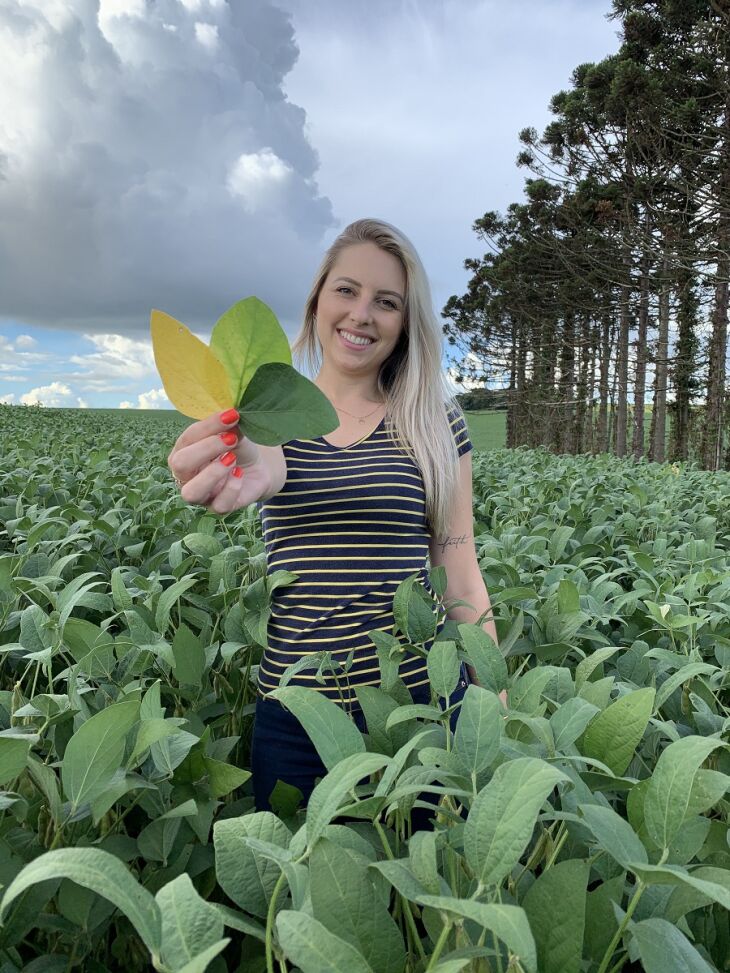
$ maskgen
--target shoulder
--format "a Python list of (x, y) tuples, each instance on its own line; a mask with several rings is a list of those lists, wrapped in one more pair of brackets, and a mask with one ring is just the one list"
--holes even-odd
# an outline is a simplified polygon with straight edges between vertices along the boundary
[(457, 448), (458, 455), (461, 456), (474, 448), (470, 440), (466, 419), (462, 410), (458, 404), (453, 402), (445, 403), (445, 407), (447, 414), (447, 418), (455, 444)]

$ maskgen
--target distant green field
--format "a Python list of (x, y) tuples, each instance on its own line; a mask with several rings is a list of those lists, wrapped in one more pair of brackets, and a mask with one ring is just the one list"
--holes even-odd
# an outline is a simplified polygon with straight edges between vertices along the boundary
[[(465, 412), (470, 437), (475, 449), (484, 450), (504, 448), (506, 443), (506, 411), (488, 410), (477, 412)], [(650, 440), (650, 432), (652, 409), (651, 405), (646, 405), (645, 410), (645, 420), (644, 435), (645, 443), (648, 447)], [(629, 414), (627, 425), (627, 438), (630, 445), (633, 431), (632, 418)], [(670, 417), (666, 424), (666, 441), (669, 442), (670, 434)]]
[(504, 448), (506, 440), (506, 411), (492, 411), (468, 412), (465, 415), (471, 441), (476, 450), (486, 450)]

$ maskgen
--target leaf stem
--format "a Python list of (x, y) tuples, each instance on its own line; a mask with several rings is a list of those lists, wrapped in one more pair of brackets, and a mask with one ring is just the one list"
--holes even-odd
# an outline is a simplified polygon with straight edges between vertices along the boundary
[(607, 973), (608, 967), (614, 952), (623, 935), (643, 893), (646, 887), (642, 881), (638, 878), (638, 884), (621, 923), (608, 946), (597, 972), (598, 973)]
[(273, 962), (273, 924), (275, 916), (276, 903), (281, 889), (286, 880), (284, 871), (282, 869), (272, 892), (267, 914), (265, 937), (265, 949), (267, 973), (275, 973)]
[[(397, 893), (407, 922), (413, 936), (421, 961), (425, 963), (426, 957), (420, 935), (416, 926), (410, 903), (405, 897)], [(381, 840), (386, 856), (389, 860), (393, 860), (394, 856), (380, 822), (377, 817), (373, 819), (373, 824)]]
[(426, 968), (426, 973), (434, 969), (447, 941), (452, 928), (452, 923), (450, 920), (446, 919), (442, 930), (436, 943), (434, 951), (429, 961), (429, 964)]

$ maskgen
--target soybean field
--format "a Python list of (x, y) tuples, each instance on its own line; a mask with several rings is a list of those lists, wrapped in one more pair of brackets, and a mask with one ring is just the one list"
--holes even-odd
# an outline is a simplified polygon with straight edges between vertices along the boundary
[[(433, 704), (414, 706), (398, 675), (398, 656), (406, 644), (418, 650), (433, 635), (434, 615), (426, 590), (405, 582), (396, 597), (396, 627), (377, 639), (382, 683), (360, 694), (368, 731), (362, 734), (344, 711), (308, 688), (286, 686), (277, 693), (312, 738), (328, 770), (304, 808), (294, 788), (277, 788), (273, 812), (254, 812), (249, 765), (256, 671), (265, 642), (272, 588), (290, 580), (282, 571), (268, 578), (256, 507), (222, 518), (182, 503), (164, 461), (185, 420), (175, 414), (0, 407), (0, 971), (320, 973), (609, 973), (730, 971), (730, 752), (730, 473), (708, 473), (689, 465), (636, 463), (607, 456), (556, 456), (544, 450), (474, 450), (475, 547), (497, 621), (499, 647), (477, 626), (448, 622), (428, 654)], [(468, 687), (452, 734), (448, 706), (464, 658), (475, 667), (480, 684)], [(439, 802), (434, 830), (410, 832), (410, 813), (426, 791)], [(443, 571), (431, 572), (440, 612), (445, 612)]]

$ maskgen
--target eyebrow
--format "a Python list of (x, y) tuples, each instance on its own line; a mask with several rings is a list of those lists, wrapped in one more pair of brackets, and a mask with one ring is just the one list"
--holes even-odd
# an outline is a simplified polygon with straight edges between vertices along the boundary
[[(390, 290), (381, 290), (378, 291), (379, 294), (385, 294), (394, 296), (399, 299), (403, 303), (405, 303), (404, 298), (400, 293)], [(337, 281), (344, 281), (355, 285), (359, 287), (362, 286), (360, 282), (352, 278), (343, 276), (335, 279)]]

